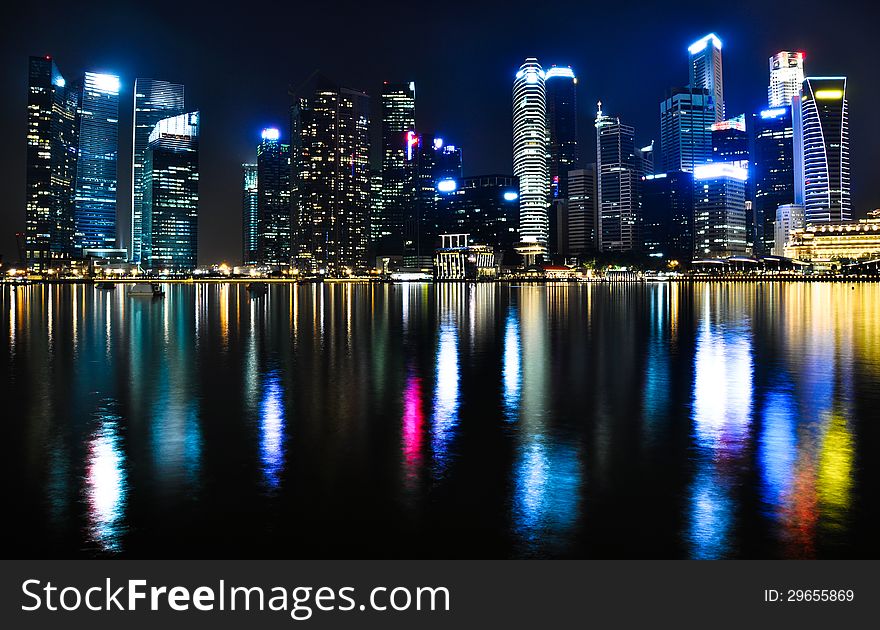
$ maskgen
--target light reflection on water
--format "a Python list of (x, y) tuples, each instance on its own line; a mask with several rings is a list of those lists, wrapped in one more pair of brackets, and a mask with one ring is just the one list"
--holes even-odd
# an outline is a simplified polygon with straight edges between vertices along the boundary
[(121, 541), (125, 526), (124, 514), (128, 489), (128, 483), (122, 439), (120, 433), (120, 417), (112, 413), (105, 407), (94, 414), (98, 425), (88, 439), (88, 450), (85, 483), (85, 492), (89, 521), (89, 539), (106, 552), (116, 552), (121, 550)]

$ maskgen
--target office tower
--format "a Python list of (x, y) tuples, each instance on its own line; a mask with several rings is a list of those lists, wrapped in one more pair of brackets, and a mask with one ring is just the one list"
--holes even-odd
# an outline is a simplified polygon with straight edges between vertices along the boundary
[(546, 113), (549, 133), (549, 153), (550, 157), (549, 170), (551, 186), (551, 199), (567, 197), (566, 181), (568, 172), (579, 166), (579, 157), (576, 90), (577, 78), (571, 68), (553, 66), (545, 72)]
[(746, 225), (746, 183), (748, 176), (748, 169), (732, 163), (712, 163), (695, 168), (694, 174), (694, 252), (696, 256), (720, 258), (745, 254), (747, 250)]
[(661, 156), (658, 167), (661, 172), (679, 171), (680, 170), (693, 172), (694, 168), (709, 161), (712, 153), (711, 125), (715, 123), (715, 109), (708, 90), (683, 87), (672, 89), (660, 104)]
[(296, 263), (301, 272), (345, 276), (367, 269), (367, 246), (370, 204), (369, 134), (369, 97), (362, 92), (338, 86), (321, 77), (311, 98), (305, 101), (300, 111), (302, 135), (301, 192), (295, 220)]
[(774, 241), (772, 250), (772, 254), (778, 256), (784, 256), (786, 246), (788, 246), (790, 241), (790, 234), (792, 230), (805, 228), (805, 209), (803, 205), (797, 204), (782, 204), (777, 208), (774, 229)]
[(749, 138), (746, 130), (745, 115), (742, 114), (734, 118), (711, 124), (710, 131), (712, 145), (711, 162), (733, 162), (747, 167), (749, 160)]
[(638, 150), (634, 142), (634, 127), (620, 123), (620, 119), (602, 114), (600, 101), (595, 125), (597, 133), (597, 187), (599, 215), (598, 220), (598, 238), (600, 251), (631, 251), (640, 247), (640, 189), (643, 176), (652, 170), (650, 147)]
[(561, 234), (562, 244), (561, 253), (566, 256), (582, 256), (597, 249), (597, 197), (596, 164), (589, 164), (587, 168), (570, 170), (567, 175), (568, 189), (568, 195), (565, 201), (565, 233)]
[(779, 206), (794, 203), (795, 195), (792, 113), (791, 106), (783, 106), (763, 110), (752, 117), (752, 152), (750, 163), (751, 184), (754, 199), (753, 210), (755, 221), (755, 251), (759, 254), (767, 254), (772, 251), (775, 243), (775, 233), (774, 224)]
[[(800, 118), (795, 127), (795, 146), (802, 156), (803, 174), (802, 182), (798, 182), (802, 187), (807, 224), (852, 221), (850, 183), (850, 167), (848, 121), (848, 108), (845, 77), (812, 77), (805, 80), (800, 105)], [(796, 204), (801, 202), (796, 194)]]
[(768, 87), (768, 104), (770, 108), (786, 107), (791, 105), (792, 98), (799, 94), (804, 80), (804, 52), (795, 52), (781, 51), (769, 58), (770, 76), (770, 83)]
[(548, 203), (550, 190), (545, 82), (545, 73), (536, 58), (527, 58), (516, 74), (513, 86), (513, 171), (519, 182), (520, 219), (519, 223), (520, 237), (523, 243), (536, 244), (539, 250), (546, 248), (549, 235)]
[(242, 167), (242, 258), (243, 264), (254, 264), (258, 259), (259, 210), (258, 177), (258, 167), (256, 163), (244, 163)]
[(76, 168), (77, 143), (76, 133), (77, 100), (76, 93), (68, 89), (65, 81), (51, 57), (33, 57), (29, 59), (28, 123), (27, 139), (25, 260), (29, 271), (44, 272), (74, 256), (74, 232), (73, 187)]
[(290, 187), (291, 168), (290, 161), (290, 146), (281, 142), (278, 128), (267, 128), (262, 130), (260, 143), (257, 148), (257, 194), (258, 216), (257, 263), (273, 266), (284, 266), (290, 263), (291, 256), (291, 220)]
[(148, 268), (155, 270), (192, 271), (197, 265), (199, 190), (199, 112), (191, 112), (160, 120), (149, 135), (144, 157), (142, 180), (143, 184), (141, 254)]
[(693, 43), (688, 47), (690, 67), (690, 88), (695, 89), (706, 89), (714, 109), (714, 122), (721, 122), (725, 117), (724, 109), (721, 43), (720, 39), (712, 33)]
[(693, 173), (685, 171), (671, 171), (671, 172), (645, 176), (642, 186), (642, 229), (644, 249), (649, 254), (661, 255), (669, 259), (690, 259), (694, 251), (693, 227), (694, 213), (694, 180)]
[(417, 147), (416, 186), (414, 210), (415, 214), (410, 217), (405, 228), (404, 267), (430, 267), (434, 249), (439, 246), (439, 234), (437, 210), (437, 201), (441, 193), (437, 188), (439, 182), (441, 188), (448, 189), (452, 186), (458, 186), (462, 178), (462, 153), (460, 148), (444, 142), (440, 136), (421, 135)]
[(149, 137), (158, 122), (164, 119), (179, 115), (184, 113), (184, 86), (160, 80), (137, 78), (134, 84), (134, 94), (131, 199), (131, 239), (129, 245), (129, 258), (132, 263), (141, 263), (142, 224), (143, 165)]
[(112, 248), (116, 246), (116, 216), (118, 137), (118, 118), (120, 79), (115, 75), (87, 72), (75, 87), (78, 93), (78, 116), (79, 122), (75, 193), (75, 245), (78, 250)]
[(375, 171), (371, 170), (370, 177), (369, 219), (369, 241), (372, 253), (375, 253), (375, 246), (378, 242), (379, 238), (379, 231), (382, 225), (381, 220), (383, 208), (382, 201), (382, 177), (381, 170)]
[(382, 135), (382, 211), (376, 225), (377, 242), (373, 245), (376, 253), (386, 255), (403, 255), (403, 237), (406, 218), (413, 213), (415, 185), (415, 161), (418, 138), (415, 132), (415, 82), (401, 83), (384, 82), (381, 95)]
[(440, 179), (437, 183), (438, 196), (437, 201), (437, 238), (439, 247), (439, 234), (469, 234), (471, 243), (492, 246), (500, 256), (503, 264), (513, 264), (514, 247), (519, 237), (517, 226), (520, 217), (519, 198), (519, 185), (515, 177), (500, 175), (484, 175), (457, 180), (450, 178)]

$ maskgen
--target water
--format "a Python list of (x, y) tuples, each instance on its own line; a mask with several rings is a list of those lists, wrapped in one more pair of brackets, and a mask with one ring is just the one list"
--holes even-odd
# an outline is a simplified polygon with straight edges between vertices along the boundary
[(880, 486), (880, 284), (770, 283), (615, 285), (272, 285), (267, 296), (251, 300), (242, 284), (169, 284), (165, 299), (129, 296), (123, 286), (110, 293), (86, 285), (2, 287), (0, 350), (3, 403), (6, 556), (469, 558), (474, 557), (749, 558), (880, 557)]

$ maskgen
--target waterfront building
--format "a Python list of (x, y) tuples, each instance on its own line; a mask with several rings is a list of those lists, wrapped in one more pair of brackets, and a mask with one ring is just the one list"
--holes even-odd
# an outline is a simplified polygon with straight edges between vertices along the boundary
[(660, 141), (661, 157), (659, 161), (660, 172), (681, 171), (693, 172), (695, 167), (710, 161), (712, 154), (712, 138), (711, 125), (716, 122), (714, 103), (708, 90), (703, 88), (683, 87), (670, 90), (666, 97), (660, 104), (660, 120), (661, 136)]
[(646, 175), (642, 185), (642, 235), (645, 253), (670, 259), (688, 259), (694, 251), (694, 174), (687, 171), (673, 171), (666, 173)]
[(290, 179), (291, 175), (290, 146), (281, 142), (279, 129), (267, 128), (262, 130), (260, 143), (257, 148), (257, 196), (258, 216), (257, 263), (273, 266), (284, 266), (290, 263), (291, 255), (291, 230)]
[(549, 137), (549, 172), (551, 192), (551, 199), (567, 198), (567, 176), (569, 171), (578, 167), (580, 161), (579, 157), (576, 90), (578, 81), (571, 67), (552, 66), (545, 73), (546, 112)]
[(875, 211), (868, 219), (838, 224), (808, 224), (804, 227), (792, 231), (784, 251), (786, 257), (813, 262), (827, 263), (845, 260), (873, 260), (880, 259), (880, 219)]
[(769, 58), (770, 78), (768, 89), (768, 102), (769, 108), (789, 107), (793, 98), (799, 94), (804, 80), (804, 52), (780, 51)]
[(242, 260), (245, 265), (253, 264), (258, 261), (259, 209), (258, 178), (258, 167), (256, 163), (244, 163), (242, 169)]
[(199, 112), (190, 112), (158, 121), (149, 135), (143, 163), (143, 187), (142, 264), (154, 270), (189, 272), (196, 268), (198, 257), (199, 163)]
[(77, 152), (76, 124), (77, 116), (77, 93), (69, 88), (51, 56), (32, 56), (29, 60), (27, 117), (26, 192), (26, 223), (24, 255), (22, 262), (26, 262), (29, 271), (42, 273), (61, 265), (68, 265), (74, 254), (74, 199), (73, 195)]
[(374, 247), (377, 254), (398, 255), (404, 254), (404, 223), (414, 214), (416, 179), (415, 175), (418, 138), (415, 129), (415, 82), (397, 83), (384, 82), (380, 98), (382, 130), (382, 196), (381, 213), (376, 218), (375, 226), (376, 240)]
[(568, 186), (567, 197), (564, 202), (564, 215), (558, 223), (565, 226), (558, 236), (561, 246), (561, 253), (565, 256), (582, 256), (598, 249), (597, 230), (597, 183), (596, 166), (594, 162), (583, 169), (574, 169), (569, 171), (567, 177)]
[(131, 263), (141, 263), (143, 228), (143, 172), (145, 156), (150, 135), (155, 127), (161, 120), (185, 113), (184, 96), (184, 86), (161, 80), (145, 78), (136, 78), (134, 84), (132, 163), (131, 196), (131, 207), (129, 255)]
[(690, 71), (690, 87), (695, 90), (706, 89), (714, 111), (714, 122), (722, 122), (725, 118), (723, 87), (722, 58), (721, 52), (722, 44), (720, 39), (713, 32), (688, 46)]
[[(304, 99), (299, 111), (301, 135), (302, 157), (299, 167), (300, 196), (294, 215), (295, 255), (297, 268), (303, 273), (313, 273), (336, 277), (362, 272), (367, 269), (371, 178), (369, 155), (369, 96), (362, 92), (339, 86), (321, 76), (310, 99)], [(383, 173), (383, 196), (385, 182)]]
[(548, 126), (547, 122), (545, 73), (536, 58), (527, 58), (516, 73), (513, 85), (513, 172), (519, 183), (519, 204), (520, 210), (519, 235), (524, 247), (529, 249), (531, 257), (546, 252), (549, 235), (549, 225), (548, 208), (550, 191)]
[(746, 184), (748, 177), (748, 169), (734, 163), (710, 163), (696, 168), (694, 173), (694, 254), (698, 257), (713, 257), (717, 258), (747, 254), (746, 219)]
[(494, 278), (497, 274), (496, 254), (491, 246), (469, 243), (470, 234), (440, 234), (441, 244), (434, 254), (434, 276), (436, 280), (477, 280)]
[(779, 206), (795, 203), (795, 182), (794, 165), (793, 124), (790, 106), (781, 106), (763, 110), (752, 117), (752, 154), (750, 162), (750, 170), (754, 203), (753, 208), (755, 220), (755, 250), (757, 254), (768, 254), (776, 245), (775, 229), (774, 224)]
[(119, 76), (101, 73), (88, 72), (73, 86), (77, 93), (78, 105), (78, 151), (76, 164), (75, 203), (75, 246), (78, 250), (116, 247), (117, 204), (118, 121), (120, 82)]
[(805, 227), (805, 209), (803, 205), (797, 204), (784, 204), (777, 207), (774, 229), (774, 246), (771, 254), (778, 256), (785, 256), (785, 248), (789, 246), (790, 235), (793, 230), (800, 229)]
[[(800, 116), (795, 125), (795, 146), (801, 157), (802, 179), (795, 183), (801, 188), (807, 224), (848, 222), (852, 220), (851, 203), (848, 116), (848, 106), (845, 77), (811, 77), (804, 80), (802, 97), (800, 97)], [(802, 201), (797, 196), (795, 202)]]

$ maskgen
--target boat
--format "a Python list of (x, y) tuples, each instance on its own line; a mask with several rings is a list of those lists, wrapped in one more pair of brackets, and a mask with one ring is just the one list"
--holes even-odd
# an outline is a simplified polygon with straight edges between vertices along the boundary
[(129, 294), (133, 296), (163, 297), (165, 294), (164, 290), (159, 283), (137, 283), (129, 289)]
[(96, 288), (100, 290), (114, 290), (117, 286), (111, 282), (97, 282), (95, 285)]
[(251, 297), (259, 297), (265, 295), (268, 291), (268, 287), (267, 283), (263, 282), (251, 282), (247, 284), (246, 288), (248, 292)]

